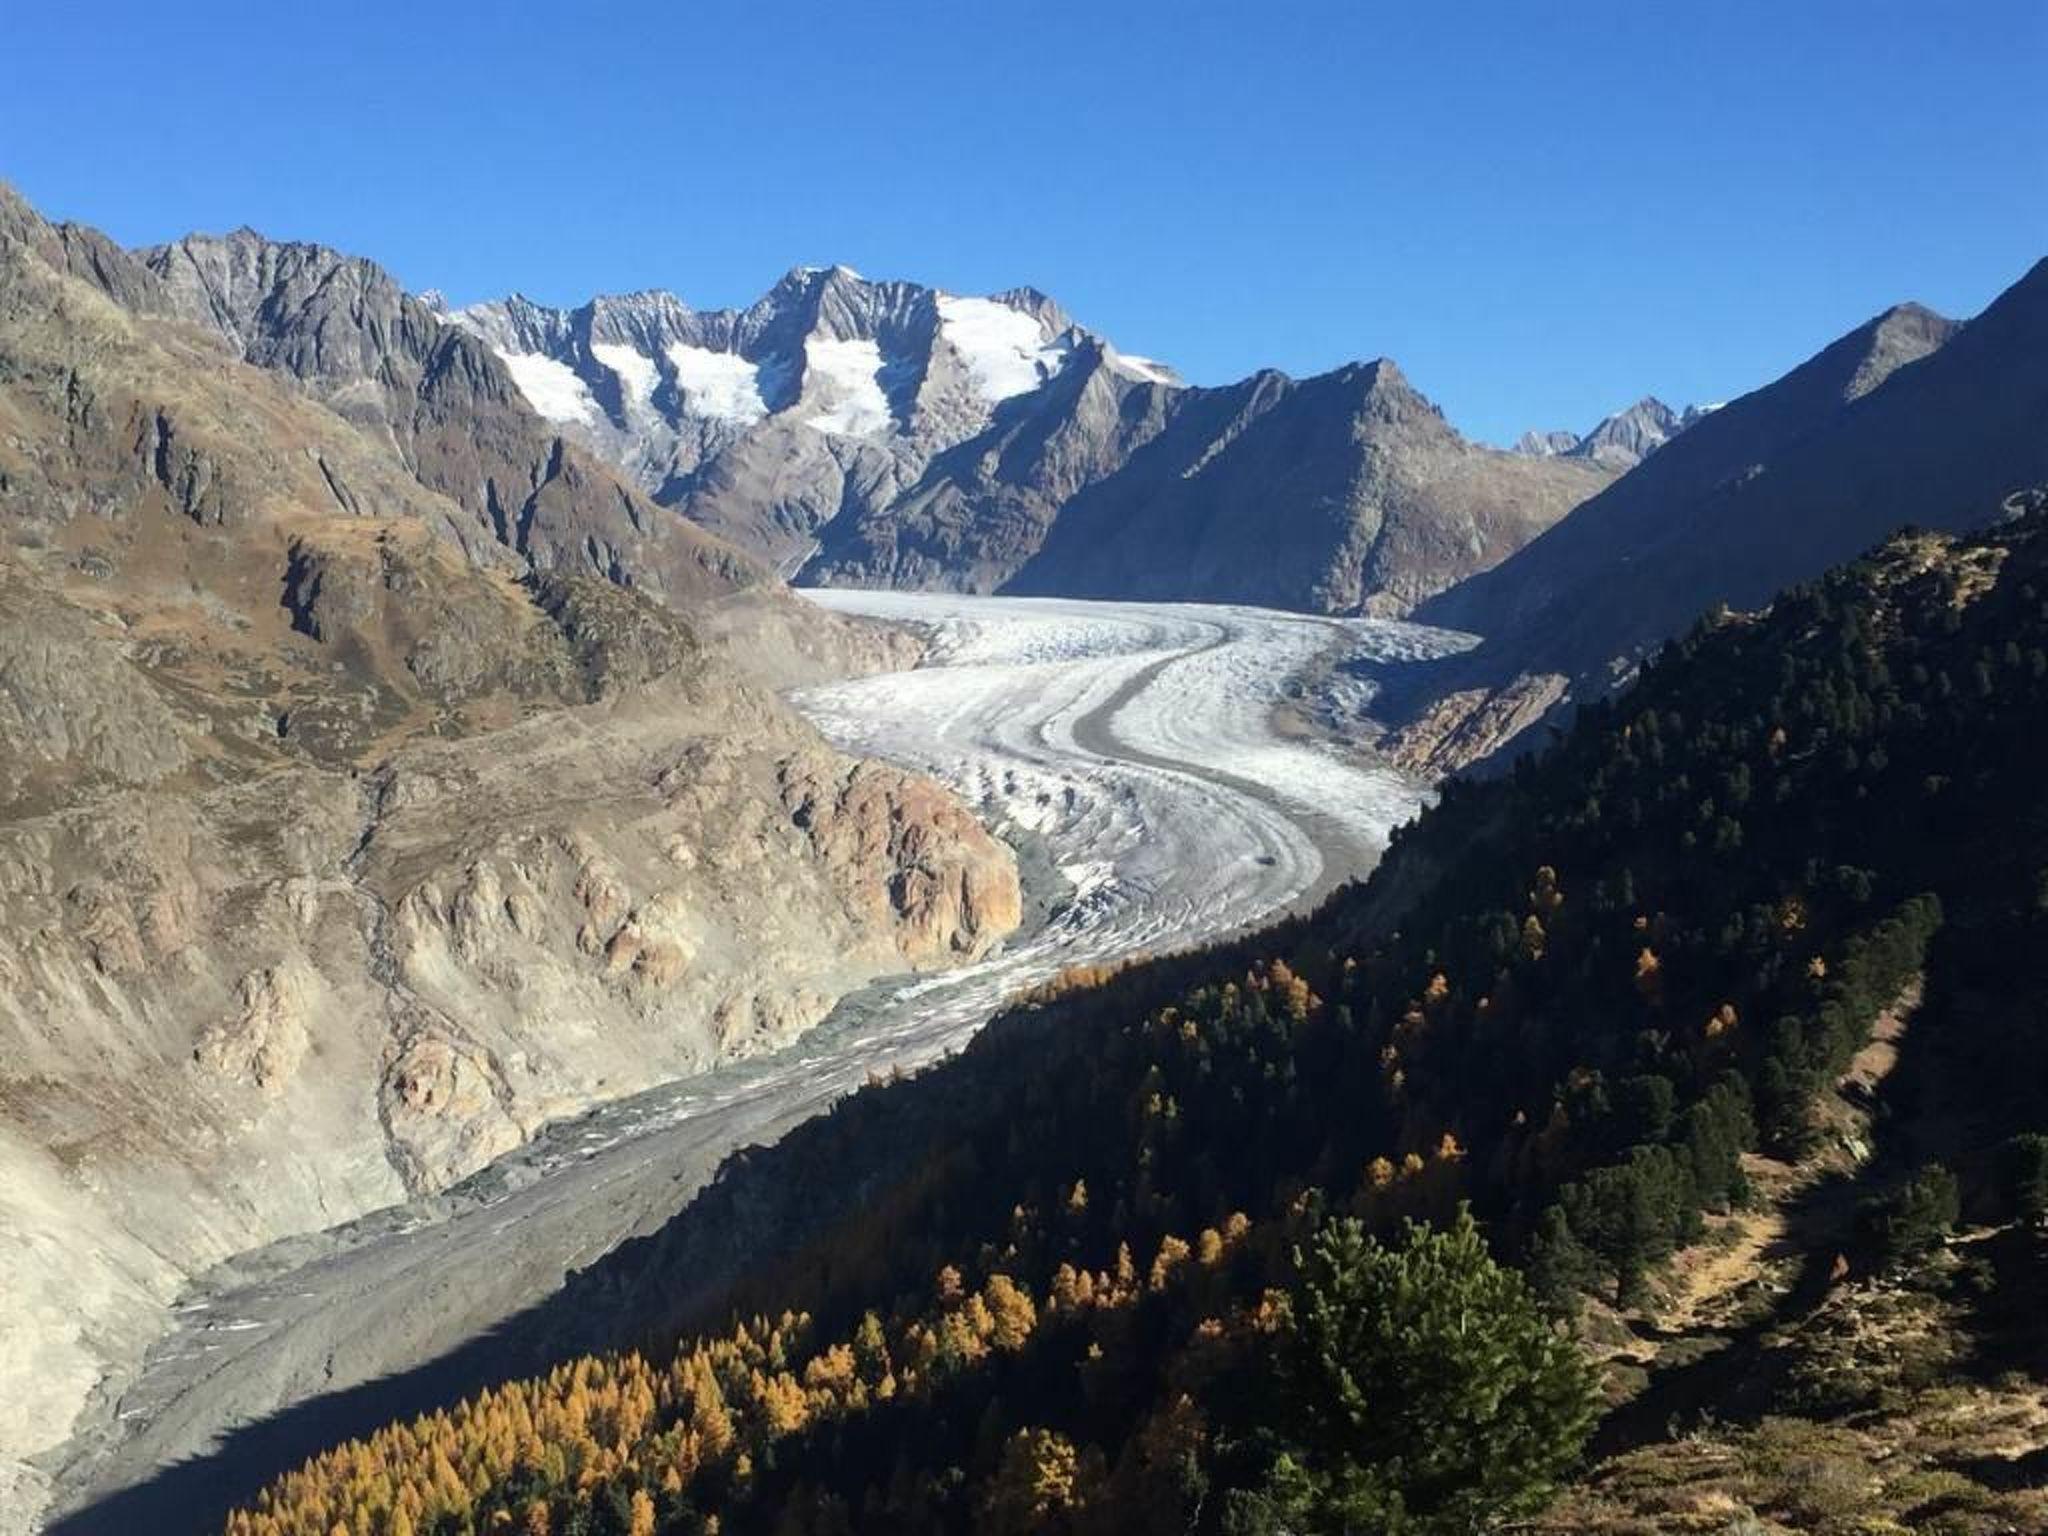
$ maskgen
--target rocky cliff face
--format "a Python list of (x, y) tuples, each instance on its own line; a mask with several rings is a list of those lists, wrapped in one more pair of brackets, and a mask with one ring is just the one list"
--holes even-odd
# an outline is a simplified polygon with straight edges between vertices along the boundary
[(294, 376), (340, 414), (387, 441), (422, 485), (455, 501), (493, 537), (541, 570), (587, 570), (683, 602), (757, 584), (766, 574), (738, 552), (651, 504), (621, 477), (531, 409), (501, 360), (466, 331), (446, 325), (373, 263), (309, 244), (273, 242), (245, 228), (225, 237), (194, 236), (141, 254), (175, 315), (215, 330), (248, 362)]
[(575, 311), (548, 310), (516, 298), (451, 314), (492, 346), (537, 408), (627, 472), (653, 497), (807, 583), (1253, 601), (1317, 610), (1392, 613), (1501, 558), (1607, 482), (1621, 461), (1589, 453), (1546, 464), (1468, 444), (1383, 361), (1299, 382), (1269, 371), (1224, 389), (1189, 389), (1156, 363), (1122, 354), (1032, 290), (969, 299), (835, 269), (798, 269), (745, 311), (696, 312), (664, 292), (596, 300)]
[[(85, 232), (52, 228), (0, 189), (0, 762), (0, 1256), (0, 1488), (26, 1508), (34, 1484), (21, 1459), (52, 1446), (97, 1379), (134, 1358), (186, 1276), (237, 1251), (450, 1184), (559, 1114), (791, 1039), (869, 977), (980, 956), (1019, 920), (1013, 860), (932, 783), (833, 753), (728, 653), (737, 635), (789, 677), (897, 643), (783, 620), (796, 607), (756, 570), (566, 445), (541, 446), (523, 401), (489, 409), (503, 365), (355, 268), (331, 266), (292, 313), (321, 319), (249, 330), (241, 298), (199, 317), (192, 295), (247, 292), (152, 270)], [(486, 407), (434, 418), (436, 367), (468, 368)], [(506, 537), (487, 509), (526, 484), (532, 525), (576, 544)], [(434, 483), (467, 436), (490, 462), (467, 501)], [(263, 291), (299, 291), (276, 268)]]

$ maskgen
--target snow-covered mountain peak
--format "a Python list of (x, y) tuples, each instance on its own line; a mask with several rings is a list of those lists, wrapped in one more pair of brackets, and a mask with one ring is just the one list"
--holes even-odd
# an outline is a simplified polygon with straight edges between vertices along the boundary
[(815, 526), (850, 507), (884, 506), (911, 491), (939, 456), (985, 434), (1001, 434), (1030, 418), (1114, 423), (1130, 391), (1182, 388), (1173, 370), (1148, 358), (1123, 354), (1078, 324), (1048, 295), (1027, 286), (975, 297), (906, 281), (872, 279), (841, 265), (793, 267), (744, 308), (698, 310), (663, 289), (602, 296), (573, 309), (554, 309), (521, 296), (436, 313), (476, 334), (500, 355), (516, 384), (539, 413), (628, 471), (645, 491), (783, 562), (803, 557)]

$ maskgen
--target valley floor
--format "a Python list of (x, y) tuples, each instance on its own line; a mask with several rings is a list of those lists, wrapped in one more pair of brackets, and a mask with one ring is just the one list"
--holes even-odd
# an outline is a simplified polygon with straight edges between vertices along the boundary
[[(1067, 969), (1207, 942), (1305, 904), (1367, 869), (1425, 792), (1410, 780), (1330, 744), (1283, 731), (1306, 679), (1335, 656), (1418, 661), (1463, 644), (1461, 637), (1394, 623), (1321, 619), (1249, 609), (834, 591), (811, 594), (829, 607), (919, 625), (932, 639), (924, 668), (810, 690), (796, 701), (837, 745), (932, 772), (1058, 869), (1042, 920), (1002, 951), (970, 967), (867, 988), (791, 1049), (619, 1102), (563, 1124), (449, 1192), (234, 1260), (191, 1294), (136, 1379), (108, 1389), (53, 1473), (61, 1533), (207, 1530), (224, 1503), (355, 1428), (341, 1393), (368, 1419), (412, 1411), (476, 1383), (426, 1368), (548, 1298), (571, 1272), (671, 1218), (734, 1149), (771, 1141), (877, 1072), (913, 1067), (959, 1047), (1006, 999)], [(360, 1394), (382, 1378), (397, 1385), (370, 1400)]]

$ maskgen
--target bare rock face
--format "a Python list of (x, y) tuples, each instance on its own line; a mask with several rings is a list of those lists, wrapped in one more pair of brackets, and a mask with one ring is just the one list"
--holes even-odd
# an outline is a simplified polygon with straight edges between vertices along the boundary
[(1396, 618), (1457, 580), (1498, 563), (1608, 483), (1613, 471), (1591, 461), (1531, 459), (1470, 443), (1385, 359), (1297, 382), (1272, 373), (1221, 391), (1179, 391), (1166, 426), (1118, 467), (1065, 502), (1041, 549), (1007, 581), (1004, 590), (1037, 595), (1218, 600)]
[(877, 764), (842, 765), (815, 757), (786, 765), (781, 773), (783, 804), (837, 878), (860, 899), (889, 913), (897, 927), (897, 945), (906, 959), (919, 966), (948, 958), (977, 957), (1021, 920), (1020, 892), (1003, 851), (955, 801), (927, 781)]
[(1541, 722), (1566, 697), (1567, 679), (1555, 674), (1521, 675), (1509, 686), (1496, 690), (1455, 691), (1437, 698), (1378, 743), (1389, 759), (1413, 774), (1433, 780), (1453, 774), (1465, 765), (1485, 759)]
[[(785, 797), (789, 764), (834, 783), (856, 773), (730, 655), (759, 651), (781, 680), (904, 658), (906, 642), (818, 615), (754, 573), (736, 587), (700, 537), (575, 454), (498, 462), (537, 499), (525, 536), (441, 491), (421, 466), (433, 443), (530, 441), (531, 413), (434, 417), (440, 436), (400, 427), (435, 401), (433, 358), (460, 368), (460, 351), (359, 272), (270, 284), (309, 318), (257, 336), (237, 301), (195, 329), (190, 295), (87, 232), (55, 230), (0, 188), (0, 933), (0, 1463), (0, 1490), (29, 1486), (25, 1459), (58, 1443), (95, 1384), (139, 1360), (181, 1284), (216, 1261), (459, 1181), (557, 1116), (795, 1038), (846, 992), (886, 972), (982, 953), (1018, 911), (1011, 860), (932, 784), (890, 773), (870, 842), (896, 861), (863, 876), (806, 833)], [(386, 373), (363, 345), (396, 337), (426, 344), (423, 374)], [(887, 893), (894, 875), (928, 873), (945, 891), (896, 904)], [(477, 388), (512, 387), (482, 352)]]
[(423, 486), (448, 497), (474, 518), (478, 530), (545, 570), (625, 578), (662, 596), (698, 600), (762, 581), (766, 573), (737, 551), (654, 505), (531, 408), (501, 361), (472, 336), (446, 324), (373, 263), (315, 245), (272, 241), (246, 229), (221, 237), (195, 236), (142, 254), (142, 263), (157, 280), (166, 305), (183, 318), (215, 331), (245, 360), (299, 380), (341, 414), (386, 440)]
[[(412, 1001), (461, 1027), (503, 1069), (504, 1099), (516, 1117), (537, 1116), (701, 1068), (732, 1053), (782, 1046), (824, 1015), (832, 997), (878, 972), (977, 958), (1020, 920), (1013, 857), (931, 782), (887, 767), (852, 764), (764, 712), (738, 731), (681, 727), (705, 701), (733, 693), (722, 664), (699, 656), (683, 674), (575, 714), (517, 726), (480, 742), (419, 742), (396, 756), (375, 788), (375, 823), (360, 860), (364, 880), (388, 906), (393, 977)], [(471, 1170), (452, 1165), (433, 1174), (435, 1183)]]
[(421, 1020), (414, 1034), (393, 1045), (379, 1088), (379, 1106), (394, 1162), (410, 1191), (422, 1193), (441, 1189), (519, 1145), (536, 1125), (515, 1119), (509, 1085), (487, 1053), (435, 1022)]
[(251, 1086), (273, 1098), (282, 1095), (304, 1059), (311, 1042), (308, 1020), (315, 1008), (314, 989), (321, 985), (316, 971), (297, 961), (288, 962), (244, 975), (239, 988), (239, 1009), (231, 1018), (203, 1032), (193, 1054), (196, 1061), (234, 1083)]

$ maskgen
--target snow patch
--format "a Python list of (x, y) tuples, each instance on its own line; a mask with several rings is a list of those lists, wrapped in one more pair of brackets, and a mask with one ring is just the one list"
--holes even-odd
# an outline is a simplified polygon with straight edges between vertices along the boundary
[(631, 402), (644, 403), (650, 400), (659, 381), (659, 371), (654, 361), (632, 347), (618, 344), (593, 342), (589, 349), (597, 361), (619, 377), (626, 397)]
[(596, 424), (601, 413), (586, 386), (569, 366), (542, 354), (499, 352), (501, 357), (522, 393), (537, 412), (551, 421)]
[(994, 300), (940, 295), (937, 300), (943, 336), (961, 357), (984, 397), (992, 404), (1032, 391), (1059, 372), (1071, 348), (1064, 342), (1046, 337), (1037, 318)]
[(821, 402), (826, 407), (808, 418), (808, 424), (829, 435), (872, 436), (889, 430), (893, 419), (880, 379), (883, 363), (878, 344), (873, 339), (827, 340), (812, 336), (805, 343), (807, 373), (814, 384), (822, 384)]
[(761, 392), (758, 366), (738, 353), (714, 351), (678, 342), (669, 345), (665, 352), (688, 411), (697, 416), (742, 423), (757, 422), (769, 413)]
[(1111, 350), (1109, 358), (1112, 367), (1128, 376), (1148, 382), (1170, 385), (1179, 384), (1178, 376), (1169, 368), (1153, 359)]

